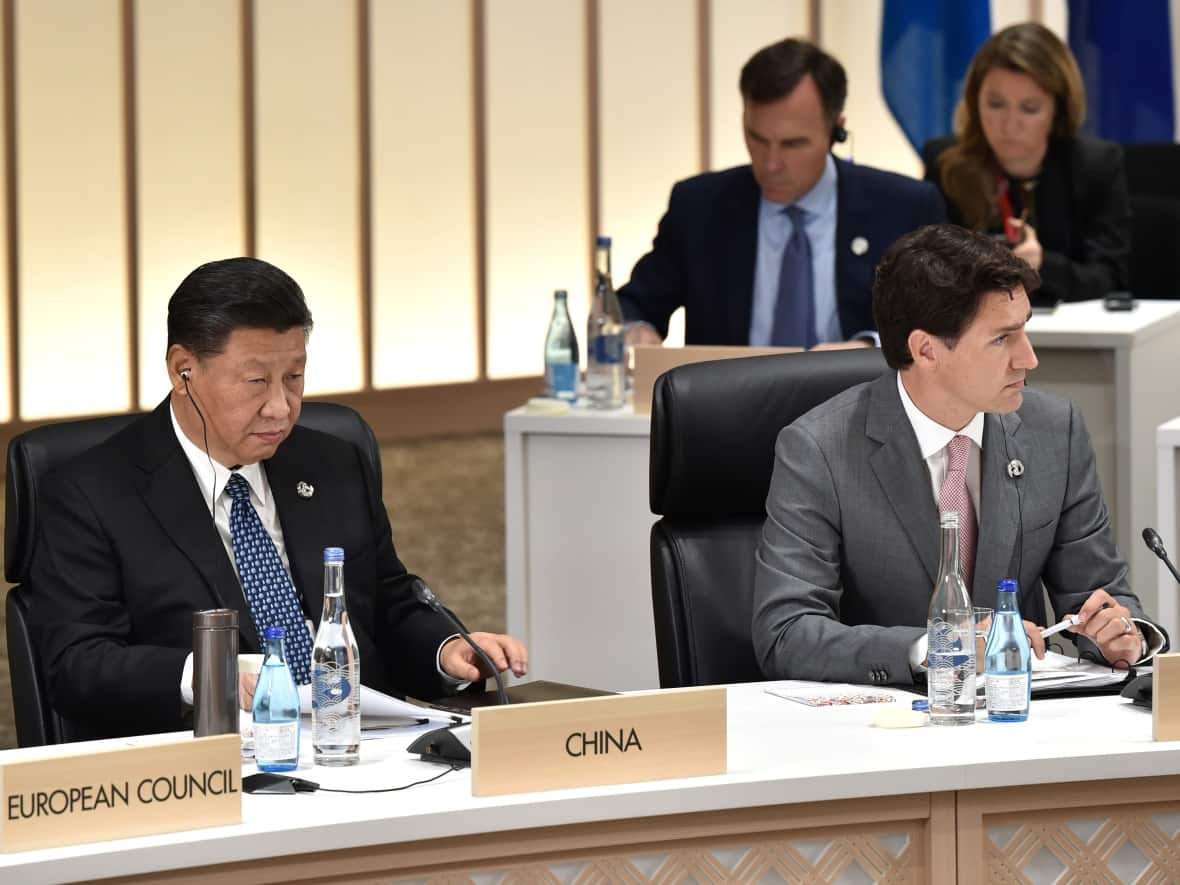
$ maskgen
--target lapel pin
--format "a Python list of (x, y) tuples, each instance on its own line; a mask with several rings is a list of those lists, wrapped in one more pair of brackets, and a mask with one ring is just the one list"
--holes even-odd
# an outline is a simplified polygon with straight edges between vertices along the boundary
[(301, 481), (297, 483), (296, 490), (298, 496), (305, 499), (310, 499), (314, 493), (314, 485)]
[(869, 246), (868, 240), (862, 236), (858, 236), (853, 238), (850, 244), (850, 248), (853, 254), (857, 256), (863, 256), (868, 252)]
[(1025, 471), (1025, 467), (1022, 461), (1018, 459), (1012, 459), (1007, 465), (1007, 472), (1010, 478), (1017, 478), (1023, 475)]

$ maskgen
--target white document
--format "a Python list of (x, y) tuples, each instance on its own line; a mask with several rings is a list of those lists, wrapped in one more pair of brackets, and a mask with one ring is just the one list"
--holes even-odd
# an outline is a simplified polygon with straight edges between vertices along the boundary
[[(362, 728), (367, 718), (376, 724), (382, 720), (410, 719), (415, 720), (424, 719), (449, 723), (465, 720), (449, 712), (409, 703), (391, 696), (362, 684), (360, 693), (361, 705)], [(298, 685), (301, 713), (306, 716), (311, 716), (311, 684)]]

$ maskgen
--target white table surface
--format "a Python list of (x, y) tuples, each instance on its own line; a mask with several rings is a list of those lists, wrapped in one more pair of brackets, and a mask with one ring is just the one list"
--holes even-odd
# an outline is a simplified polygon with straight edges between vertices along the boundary
[[(720, 776), (478, 799), (470, 796), (470, 772), (465, 770), (400, 793), (360, 795), (356, 794), (243, 795), (243, 821), (240, 825), (0, 856), (0, 879), (6, 882), (50, 882), (131, 874), (302, 853), (603, 820), (864, 797), (1034, 784), (1180, 774), (1180, 742), (1152, 742), (1150, 714), (1117, 697), (1034, 701), (1027, 723), (992, 724), (981, 717), (975, 726), (885, 730), (870, 726), (879, 705), (814, 709), (765, 694), (766, 683), (729, 687), (728, 773)], [(435, 774), (440, 768), (407, 755), (403, 748), (417, 732), (407, 732), (404, 737), (363, 743), (361, 765), (351, 769), (323, 769), (304, 764), (296, 774), (326, 786), (362, 788), (401, 784)], [(0, 763), (39, 751), (0, 752)], [(906, 707), (915, 695), (896, 693)]]

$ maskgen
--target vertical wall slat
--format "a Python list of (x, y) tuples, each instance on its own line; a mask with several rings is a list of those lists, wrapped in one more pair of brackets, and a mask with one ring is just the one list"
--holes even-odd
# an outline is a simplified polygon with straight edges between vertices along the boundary
[(511, 3), (491, 3), (486, 6), (487, 222), (488, 313), (488, 373), (491, 378), (541, 374), (543, 341), (555, 287), (568, 289), (574, 323), (584, 323), (589, 282), (586, 270), (588, 157), (584, 132), (587, 95), (585, 47), (586, 16), (582, 4), (524, 0)]
[(123, 62), (122, 83), (123, 87), (125, 186), (127, 295), (127, 368), (128, 400), (133, 408), (139, 402), (140, 372), (140, 290), (137, 158), (137, 99), (135, 33), (135, 0), (122, 0), (121, 19), (121, 53)]
[(18, 271), (21, 417), (27, 419), (126, 410), (131, 404), (125, 355), (128, 351), (126, 175), (120, 0), (75, 3), (64, 0), (22, 0), (16, 7), (17, 218), (21, 238)]
[(358, 185), (357, 190), (360, 258), (359, 262), (360, 340), (362, 373), (361, 382), (363, 390), (373, 390), (372, 283), (372, 209), (371, 143), (372, 139), (371, 108), (371, 41), (370, 36), (371, 18), (368, 0), (355, 0), (357, 20), (357, 104), (358, 126)]
[[(164, 369), (167, 301), (189, 271), (205, 262), (246, 253), (244, 158), (242, 123), (242, 68), (240, 63), (241, 21), (239, 0), (204, 0), (199, 5), (179, 0), (140, 0), (136, 3), (135, 42), (139, 238), (138, 242), (140, 367), (137, 398), (144, 409), (155, 405), (169, 388)], [(224, 63), (210, 64), (210, 59), (221, 57)]]
[(475, 380), (479, 375), (478, 355), (477, 206), (477, 129), (473, 93), (474, 5), (468, 0), (440, 0), (427, 4), (404, 0), (378, 0), (371, 7), (372, 225), (374, 381), (377, 388)]
[(288, 272), (301, 285), (314, 316), (315, 328), (310, 340), (306, 391), (310, 394), (361, 389), (363, 382), (363, 353), (358, 344), (362, 332), (360, 246), (357, 16), (355, 4), (322, 3), (317, 0), (259, 0), (254, 4), (257, 255)]

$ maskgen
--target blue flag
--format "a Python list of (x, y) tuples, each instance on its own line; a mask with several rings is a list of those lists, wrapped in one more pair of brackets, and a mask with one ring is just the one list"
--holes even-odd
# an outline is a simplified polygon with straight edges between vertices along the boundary
[(964, 78), (975, 52), (991, 34), (990, 0), (884, 0), (881, 28), (881, 79), (883, 95), (890, 110), (915, 150), (920, 153), (924, 144), (931, 139), (951, 133), (954, 109), (960, 97)]
[(1087, 95), (1087, 118), (1084, 128), (1088, 133), (1121, 143), (1172, 142), (1175, 136), (1171, 49), (1168, 0), (1142, 0), (1132, 3), (1103, 0), (1068, 0), (1069, 43), (1081, 69)]

